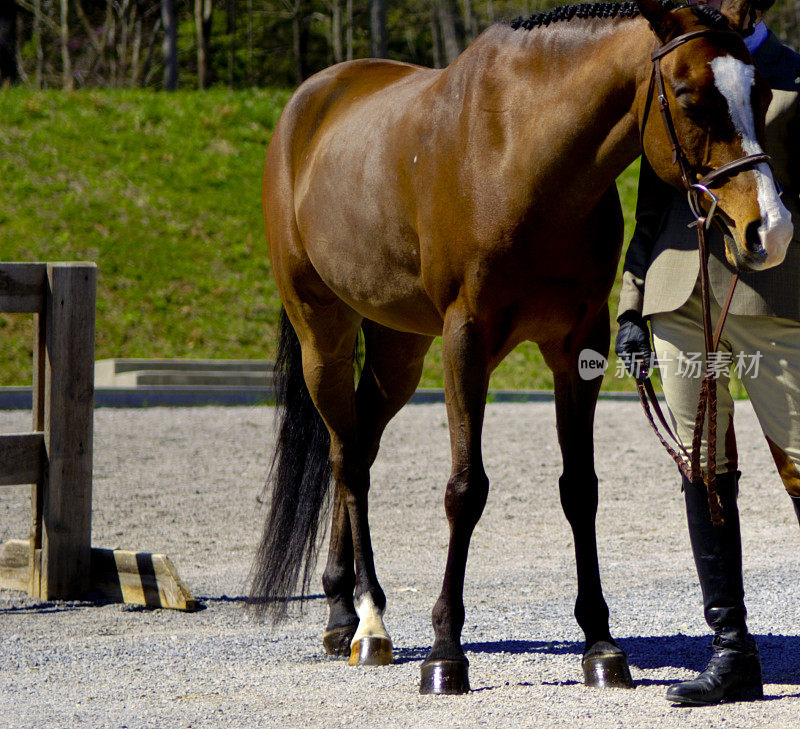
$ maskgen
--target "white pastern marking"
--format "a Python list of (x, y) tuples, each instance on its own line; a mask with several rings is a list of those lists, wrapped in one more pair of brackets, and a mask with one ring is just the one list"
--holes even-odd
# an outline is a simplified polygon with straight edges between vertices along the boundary
[(381, 637), (389, 639), (389, 635), (385, 628), (382, 617), (383, 611), (377, 608), (368, 592), (361, 597), (356, 606), (356, 612), (359, 618), (359, 625), (351, 642), (351, 645), (362, 638), (367, 637)]
[[(752, 89), (755, 82), (755, 67), (727, 55), (718, 57), (710, 62), (716, 86), (727, 102), (734, 127), (741, 138), (743, 150), (746, 155), (764, 154), (757, 138), (751, 98)], [(756, 178), (758, 199), (762, 222), (759, 231), (761, 242), (767, 255), (766, 266), (778, 265), (784, 258), (793, 230), (791, 216), (779, 197), (770, 167), (761, 163), (753, 170)]]

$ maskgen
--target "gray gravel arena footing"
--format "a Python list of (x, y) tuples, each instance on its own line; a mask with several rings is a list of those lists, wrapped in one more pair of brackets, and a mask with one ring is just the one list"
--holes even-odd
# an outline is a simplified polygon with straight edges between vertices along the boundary
[[(449, 448), (444, 405), (408, 405), (388, 428), (373, 474), (370, 510), (378, 574), (388, 598), (386, 623), (395, 643), (395, 665), (383, 668), (353, 668), (324, 654), (320, 643), (327, 610), (318, 587), (302, 613), (297, 609), (278, 627), (256, 623), (244, 608), (248, 573), (265, 513), (258, 500), (271, 454), (274, 411), (270, 408), (205, 408), (96, 411), (93, 545), (167, 553), (204, 609), (194, 614), (82, 603), (42, 603), (11, 591), (0, 591), (0, 727), (45, 729), (49, 727), (593, 727), (797, 727), (800, 723), (800, 532), (750, 405), (737, 402), (737, 428), (742, 466), (741, 498), (747, 598), (751, 630), (758, 638), (764, 665), (765, 701), (698, 709), (674, 709), (662, 698), (669, 683), (689, 677), (705, 665), (709, 644), (688, 545), (676, 468), (657, 443), (636, 403), (600, 402), (596, 428), (597, 469), (601, 484), (598, 535), (601, 570), (614, 635), (629, 655), (635, 691), (587, 689), (581, 682), (582, 635), (571, 613), (576, 590), (571, 536), (560, 507), (557, 484), (560, 467), (552, 402), (488, 405), (484, 438), (485, 464), (492, 484), (488, 505), (474, 535), (467, 573), (465, 643), (473, 692), (463, 697), (419, 696), (419, 669), (432, 640), (430, 613), (442, 579), (447, 537), (442, 495), (448, 474)], [(0, 540), (27, 536), (29, 490), (3, 487), (0, 491)], [(0, 433), (29, 430), (29, 412), (0, 412)]]

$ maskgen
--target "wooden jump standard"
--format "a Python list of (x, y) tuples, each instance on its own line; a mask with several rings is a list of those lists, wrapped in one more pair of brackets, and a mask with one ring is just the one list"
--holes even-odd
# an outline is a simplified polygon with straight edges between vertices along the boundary
[(93, 437), (95, 307), (98, 272), (94, 263), (0, 263), (0, 312), (34, 314), (33, 433), (0, 435), (0, 486), (32, 484), (30, 539), (10, 541), (0, 547), (0, 587), (24, 590), (33, 597), (49, 600), (82, 598), (94, 595), (121, 602), (189, 610), (197, 606), (166, 555), (91, 548)]

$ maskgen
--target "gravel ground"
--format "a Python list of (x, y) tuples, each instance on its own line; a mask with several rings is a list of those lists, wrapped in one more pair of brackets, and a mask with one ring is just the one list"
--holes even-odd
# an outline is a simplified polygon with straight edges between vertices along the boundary
[[(598, 530), (601, 568), (615, 635), (630, 657), (635, 691), (587, 689), (581, 682), (582, 635), (572, 616), (575, 588), (571, 535), (560, 508), (557, 485), (560, 468), (552, 403), (488, 406), (483, 449), (493, 492), (473, 539), (465, 596), (468, 617), (463, 634), (474, 692), (464, 697), (421, 697), (417, 692), (419, 669), (433, 638), (429, 615), (443, 575), (447, 533), (442, 501), (449, 455), (444, 405), (408, 405), (388, 428), (373, 474), (371, 517), (378, 573), (389, 601), (386, 622), (395, 644), (395, 665), (383, 668), (352, 668), (323, 654), (320, 639), (326, 616), (325, 600), (318, 594), (277, 628), (255, 622), (243, 606), (247, 577), (264, 514), (256, 499), (266, 474), (273, 433), (271, 408), (102, 410), (96, 411), (93, 545), (167, 553), (204, 609), (192, 614), (115, 605), (38, 602), (13, 591), (0, 591), (0, 727), (306, 727), (367, 726), (390, 727), (791, 727), (800, 725), (800, 592), (797, 525), (750, 406), (742, 403), (736, 418), (743, 469), (741, 505), (750, 627), (762, 647), (766, 700), (699, 709), (675, 709), (663, 699), (665, 687), (704, 668), (709, 643), (689, 551), (675, 469), (650, 432), (636, 402), (601, 402), (598, 408), (596, 447), (601, 490)], [(29, 503), (27, 489), (0, 489), (0, 540), (26, 536)], [(29, 413), (0, 412), (0, 432), (28, 431)]]

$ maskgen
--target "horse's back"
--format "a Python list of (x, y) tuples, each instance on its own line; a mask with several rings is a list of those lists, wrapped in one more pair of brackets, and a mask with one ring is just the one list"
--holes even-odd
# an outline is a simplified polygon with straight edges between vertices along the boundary
[(363, 59), (342, 63), (332, 66), (312, 76), (299, 86), (285, 107), (274, 133), (270, 146), (290, 144), (295, 153), (306, 154), (318, 133), (352, 114), (358, 107), (360, 102), (374, 108), (376, 95), (383, 91), (387, 91), (389, 96), (396, 95), (393, 86), (410, 77), (425, 77), (432, 70), (410, 64), (380, 59)]

